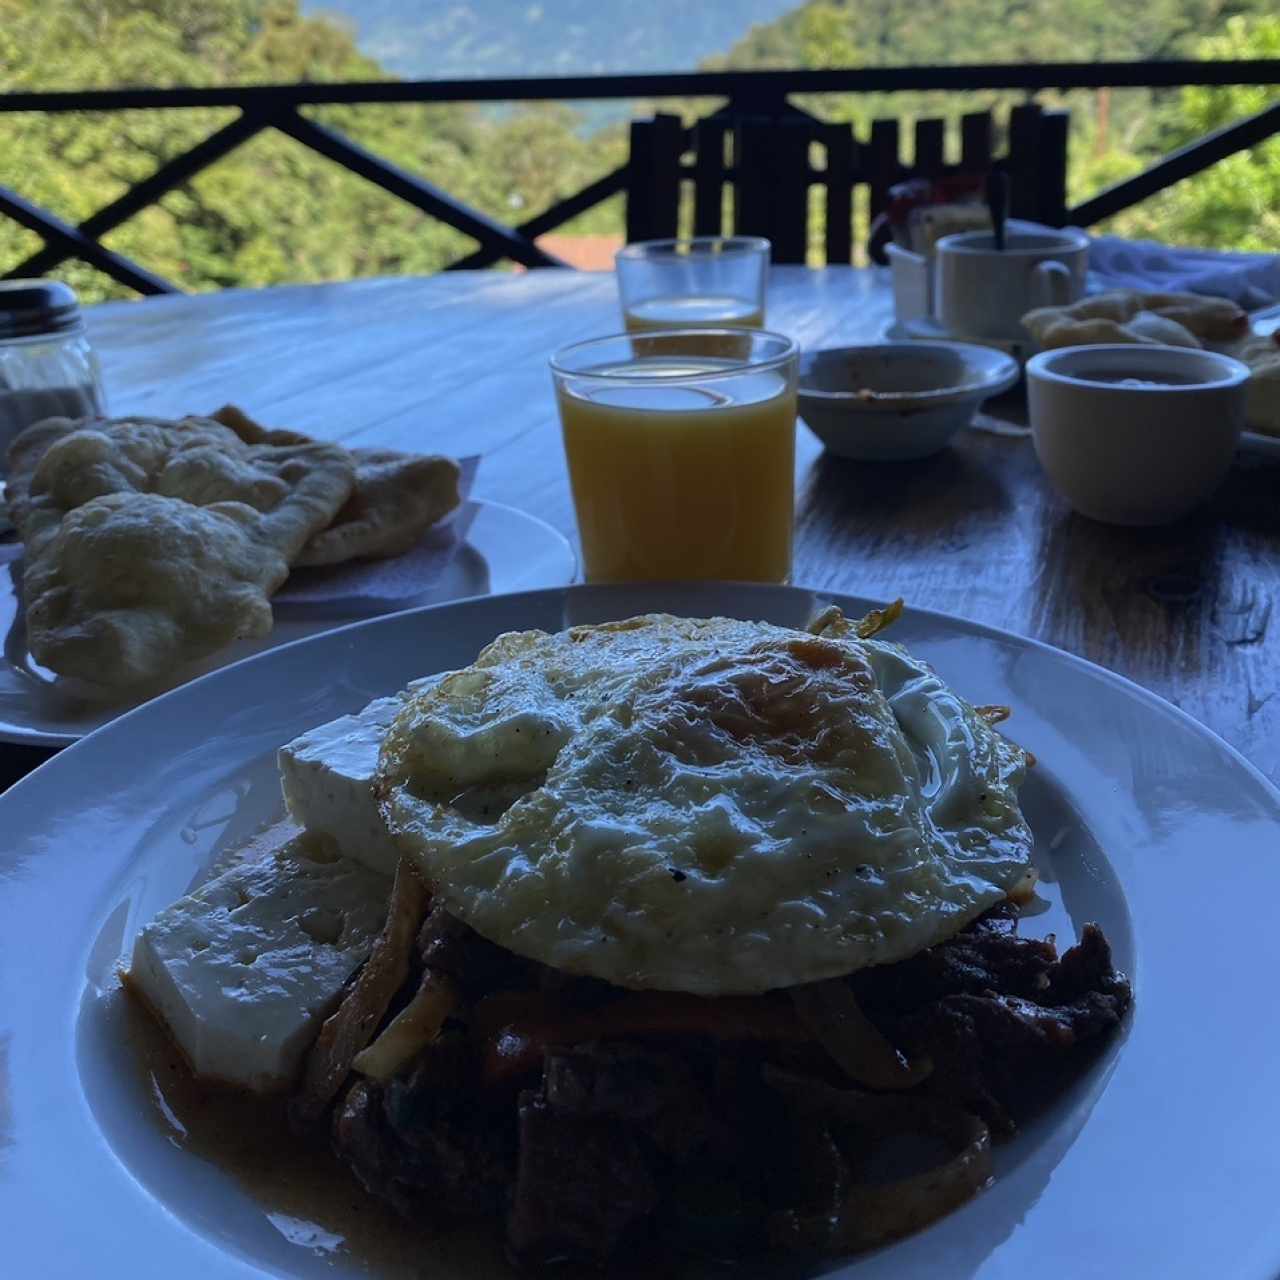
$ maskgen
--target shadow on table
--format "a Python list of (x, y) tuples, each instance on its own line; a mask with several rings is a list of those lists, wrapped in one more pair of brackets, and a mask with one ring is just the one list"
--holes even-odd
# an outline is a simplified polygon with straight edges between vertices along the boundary
[(1280, 466), (1243, 459), (1210, 504), (1181, 521), (1162, 527), (1140, 529), (1105, 525), (1076, 514), (1056, 502), (1042, 509), (1038, 550), (1043, 588), (1033, 614), (1033, 635), (1141, 680), (1208, 673), (1213, 645), (1250, 646), (1264, 641), (1272, 612), (1270, 565), (1280, 545)]
[(838, 527), (852, 520), (860, 526), (881, 527), (894, 536), (950, 534), (980, 513), (984, 520), (1010, 512), (1016, 503), (995, 469), (983, 462), (983, 442), (971, 436), (929, 457), (910, 462), (857, 462), (824, 452), (816, 458), (800, 497), (800, 519), (812, 519)]

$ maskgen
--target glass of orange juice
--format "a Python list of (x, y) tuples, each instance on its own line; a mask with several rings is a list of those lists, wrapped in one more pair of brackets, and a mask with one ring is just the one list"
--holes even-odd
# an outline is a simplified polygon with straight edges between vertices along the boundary
[(684, 329), (625, 334), (579, 343), (557, 352), (551, 362), (588, 582), (719, 579), (783, 582), (790, 575), (794, 508), (797, 346), (790, 338), (765, 331)]
[(765, 238), (743, 237), (702, 237), (638, 242), (624, 247), (614, 258), (624, 325), (631, 334), (671, 328), (763, 328), (765, 317), (765, 292), (771, 245)]

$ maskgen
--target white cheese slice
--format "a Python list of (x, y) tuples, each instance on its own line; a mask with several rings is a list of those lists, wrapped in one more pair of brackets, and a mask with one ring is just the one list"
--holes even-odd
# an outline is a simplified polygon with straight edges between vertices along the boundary
[(346, 981), (367, 956), (385, 918), (391, 884), (385, 877), (302, 836), (261, 859), (239, 863), (161, 912), (137, 936), (127, 982), (169, 1029), (197, 1075), (261, 1092), (290, 1085), (323, 1019), (331, 1012)]
[[(286, 805), (292, 818), (308, 832), (329, 836), (346, 856), (388, 876), (394, 875), (400, 855), (378, 812), (372, 790), (380, 746), (387, 729), (403, 705), (403, 694), (376, 700), (360, 711), (309, 730), (280, 749), (277, 760)], [(430, 677), (413, 682), (408, 689), (414, 692), (437, 682), (440, 677)]]

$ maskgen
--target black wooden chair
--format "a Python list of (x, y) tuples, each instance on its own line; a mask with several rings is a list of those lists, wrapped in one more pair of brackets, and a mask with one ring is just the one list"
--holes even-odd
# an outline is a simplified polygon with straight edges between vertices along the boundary
[[(681, 231), (681, 201), (691, 193), (693, 235), (748, 234), (770, 238), (775, 263), (805, 263), (810, 245), (811, 187), (821, 188), (825, 201), (823, 257), (832, 264), (852, 260), (853, 189), (861, 183), (869, 188), (871, 218), (885, 207), (890, 187), (911, 177), (936, 178), (956, 174), (984, 175), (999, 161), (1010, 177), (1010, 215), (1058, 227), (1065, 224), (1068, 114), (1027, 103), (1010, 110), (1005, 155), (993, 156), (994, 121), (988, 111), (962, 117), (960, 161), (948, 165), (944, 158), (945, 120), (928, 119), (915, 122), (912, 163), (901, 159), (901, 129), (897, 120), (875, 120), (866, 141), (856, 139), (850, 126), (825, 123), (795, 109), (774, 117), (731, 114), (727, 109), (686, 128), (677, 116), (663, 114), (631, 123), (626, 228), (628, 242), (675, 237)], [(726, 186), (732, 193), (732, 220), (726, 219)], [(814, 151), (826, 159), (824, 165), (813, 164)]]

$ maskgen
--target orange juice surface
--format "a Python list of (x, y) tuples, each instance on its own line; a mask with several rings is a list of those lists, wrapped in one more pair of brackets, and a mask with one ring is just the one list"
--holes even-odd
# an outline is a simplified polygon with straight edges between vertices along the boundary
[[(698, 387), (631, 384), (615, 387), (574, 384), (559, 389), (559, 409), (589, 582), (705, 578), (783, 582), (791, 572), (796, 396), (783, 371), (765, 370)], [(647, 359), (611, 368), (612, 373), (679, 368), (694, 374), (724, 367), (728, 362), (705, 357)]]
[(625, 327), (629, 333), (642, 333), (660, 329), (737, 327), (762, 328), (764, 323), (763, 309), (749, 301), (729, 296), (676, 295), (649, 299), (629, 305), (624, 314)]

